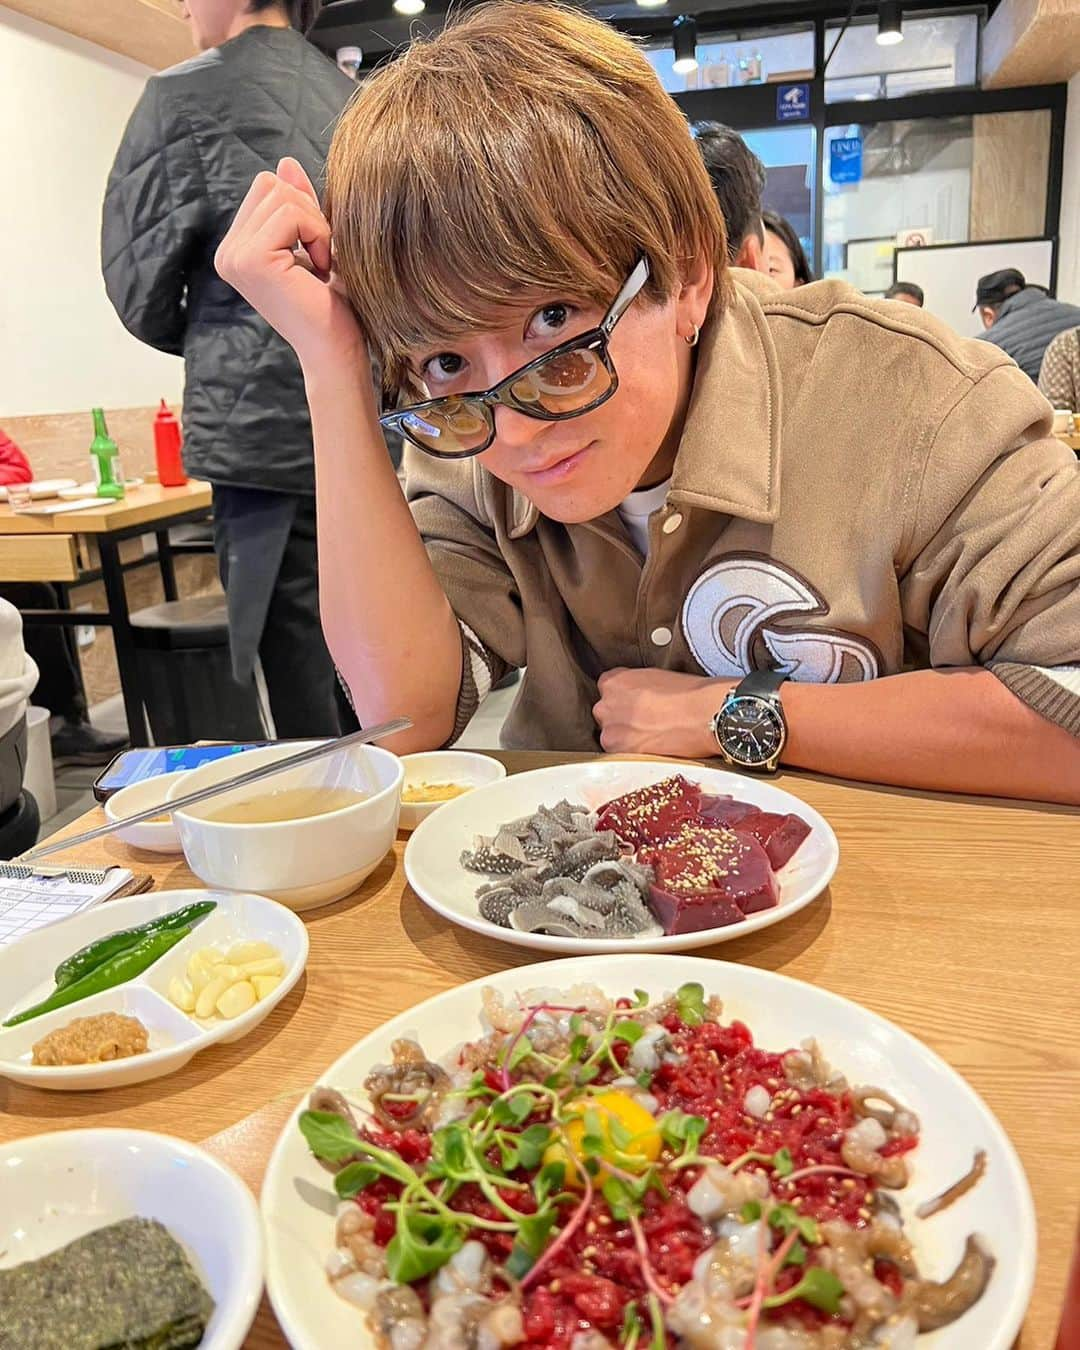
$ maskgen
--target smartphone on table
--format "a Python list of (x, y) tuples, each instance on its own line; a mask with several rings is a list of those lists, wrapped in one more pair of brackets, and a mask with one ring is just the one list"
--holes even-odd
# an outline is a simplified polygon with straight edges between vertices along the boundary
[(188, 770), (269, 743), (265, 742), (251, 742), (170, 747), (154, 747), (126, 750), (112, 760), (93, 785), (93, 793), (98, 802), (103, 802), (120, 789), (149, 778)]

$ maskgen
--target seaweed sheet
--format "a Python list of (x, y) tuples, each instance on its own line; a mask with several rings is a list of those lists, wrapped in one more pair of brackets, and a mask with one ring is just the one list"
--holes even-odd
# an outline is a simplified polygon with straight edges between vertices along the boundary
[(158, 1221), (133, 1217), (91, 1232), (49, 1255), (0, 1271), (0, 1350), (180, 1350), (199, 1345), (214, 1305), (179, 1244)]

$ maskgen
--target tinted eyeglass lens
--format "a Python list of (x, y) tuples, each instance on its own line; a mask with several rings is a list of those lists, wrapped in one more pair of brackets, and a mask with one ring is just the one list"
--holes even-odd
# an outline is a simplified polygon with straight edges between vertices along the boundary
[(511, 389), (513, 397), (522, 404), (533, 404), (552, 414), (572, 413), (595, 402), (610, 390), (612, 382), (610, 374), (597, 352), (585, 348), (553, 356), (536, 366), (514, 383)]
[(437, 454), (455, 454), (483, 447), (489, 437), (490, 427), (485, 406), (478, 401), (464, 399), (446, 399), (439, 407), (409, 414), (402, 419), (401, 427), (411, 438)]

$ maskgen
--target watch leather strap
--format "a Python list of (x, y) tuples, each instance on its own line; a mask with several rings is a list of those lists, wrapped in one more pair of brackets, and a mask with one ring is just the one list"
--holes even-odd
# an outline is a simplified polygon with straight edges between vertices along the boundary
[(737, 696), (745, 696), (770, 697), (776, 694), (780, 687), (788, 679), (785, 674), (772, 670), (754, 670), (744, 677), (732, 692)]

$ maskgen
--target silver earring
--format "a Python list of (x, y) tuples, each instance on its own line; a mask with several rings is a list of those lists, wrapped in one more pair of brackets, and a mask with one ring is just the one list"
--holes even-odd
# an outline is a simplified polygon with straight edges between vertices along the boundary
[(693, 329), (692, 334), (688, 336), (684, 339), (690, 347), (695, 347), (698, 343), (700, 334), (700, 330), (697, 325), (693, 325)]

